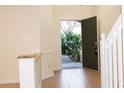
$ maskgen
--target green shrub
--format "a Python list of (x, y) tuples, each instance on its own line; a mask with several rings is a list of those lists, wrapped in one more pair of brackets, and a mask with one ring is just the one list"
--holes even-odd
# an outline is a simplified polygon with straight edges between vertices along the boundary
[(61, 34), (61, 38), (62, 42), (61, 40), (62, 44), (62, 53), (63, 55), (67, 55), (74, 61), (79, 61), (80, 59), (80, 53), (81, 39), (80, 34), (73, 33), (72, 31), (63, 31), (62, 36)]

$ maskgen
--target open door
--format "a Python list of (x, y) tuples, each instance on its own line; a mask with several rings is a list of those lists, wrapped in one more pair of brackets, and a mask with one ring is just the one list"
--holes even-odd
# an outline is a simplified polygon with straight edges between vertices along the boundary
[(98, 61), (97, 46), (97, 17), (95, 16), (96, 17), (92, 17), (87, 19), (81, 20), (82, 34), (82, 53), (83, 63), (83, 67), (86, 68), (96, 70), (98, 71)]

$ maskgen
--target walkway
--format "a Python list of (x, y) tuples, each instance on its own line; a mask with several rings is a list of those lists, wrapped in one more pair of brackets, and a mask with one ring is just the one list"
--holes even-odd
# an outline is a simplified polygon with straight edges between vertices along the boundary
[(75, 62), (71, 60), (68, 56), (64, 55), (62, 55), (62, 68), (65, 69), (75, 68), (76, 69), (82, 69), (82, 63), (78, 62)]

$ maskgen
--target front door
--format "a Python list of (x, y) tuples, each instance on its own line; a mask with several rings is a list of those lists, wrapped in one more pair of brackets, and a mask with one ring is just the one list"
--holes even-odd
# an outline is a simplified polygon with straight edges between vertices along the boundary
[(97, 70), (98, 70), (98, 58), (97, 54), (98, 56), (97, 51), (97, 17), (95, 16), (96, 17), (92, 17), (87, 19), (81, 20), (82, 34), (82, 49), (83, 67), (90, 69)]

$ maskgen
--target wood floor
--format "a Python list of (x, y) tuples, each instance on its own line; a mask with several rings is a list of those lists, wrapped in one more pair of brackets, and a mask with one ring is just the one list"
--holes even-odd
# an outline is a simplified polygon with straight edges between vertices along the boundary
[(12, 84), (0, 84), (0, 88), (19, 88), (19, 83), (13, 83), (15, 84), (10, 83)]
[(43, 80), (42, 87), (45, 88), (100, 88), (100, 73), (98, 73), (98, 72), (85, 69), (66, 69), (68, 70), (64, 70), (55, 72), (55, 76), (51, 78), (49, 78), (45, 80)]
[[(85, 69), (84, 70), (80, 69), (66, 69), (68, 70), (64, 70), (55, 72), (55, 76), (51, 78), (49, 78), (45, 80), (43, 80), (42, 85), (41, 87), (44, 88), (100, 88), (100, 73), (93, 71)], [(0, 88), (19, 88), (19, 83), (15, 83), (17, 84), (0, 84)]]

